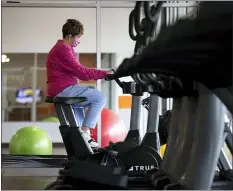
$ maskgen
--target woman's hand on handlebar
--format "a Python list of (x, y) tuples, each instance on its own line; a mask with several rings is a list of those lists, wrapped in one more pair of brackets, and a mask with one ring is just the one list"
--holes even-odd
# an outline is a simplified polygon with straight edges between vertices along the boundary
[(105, 72), (107, 72), (107, 76), (108, 75), (114, 74), (113, 70), (109, 70)]

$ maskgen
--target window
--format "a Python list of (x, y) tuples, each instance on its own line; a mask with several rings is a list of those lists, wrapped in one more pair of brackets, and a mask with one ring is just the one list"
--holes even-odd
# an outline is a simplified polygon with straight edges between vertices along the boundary
[(5, 53), (10, 60), (9, 62), (2, 62), (2, 121), (31, 121), (31, 100), (27, 99), (31, 97), (32, 79), (32, 68), (34, 60), (34, 54), (9, 54)]

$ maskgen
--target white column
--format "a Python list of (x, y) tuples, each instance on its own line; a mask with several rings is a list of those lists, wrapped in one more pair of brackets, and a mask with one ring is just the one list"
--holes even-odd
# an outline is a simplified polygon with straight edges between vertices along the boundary
[(36, 120), (36, 110), (37, 112), (36, 102), (37, 94), (36, 96), (37, 80), (37, 61), (38, 63), (37, 56), (38, 56), (36, 52), (34, 55), (34, 60), (32, 70), (32, 84), (33, 96), (31, 108), (31, 121), (35, 122)]
[[(119, 112), (118, 103), (118, 96), (123, 95), (122, 93), (122, 89), (120, 88), (116, 82), (112, 84), (112, 107), (113, 111), (117, 113)], [(111, 66), (115, 69), (117, 69), (117, 67), (121, 64), (124, 59), (132, 56), (133, 54), (133, 49), (132, 51), (124, 52), (120, 52), (114, 53), (112, 58), (113, 60), (113, 66)], [(121, 78), (120, 80), (126, 81), (130, 81), (128, 80), (132, 77), (123, 77), (125, 78)]]
[[(96, 8), (96, 52), (97, 58), (96, 65), (97, 69), (101, 69), (101, 6), (100, 1), (97, 1)], [(97, 140), (99, 145), (101, 146), (102, 137), (101, 136), (101, 117), (100, 117), (98, 122), (97, 135)], [(97, 88), (100, 92), (101, 90), (101, 80), (97, 80)]]
[(2, 122), (8, 121), (8, 107), (7, 92), (7, 73), (3, 72), (2, 73), (2, 80), (1, 78), (2, 82)]

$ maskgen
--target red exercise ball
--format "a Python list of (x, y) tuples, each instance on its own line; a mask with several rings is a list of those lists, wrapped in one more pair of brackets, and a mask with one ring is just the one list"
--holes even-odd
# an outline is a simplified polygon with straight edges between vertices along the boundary
[[(105, 147), (108, 146), (110, 141), (114, 143), (124, 140), (127, 134), (127, 130), (123, 122), (118, 116), (118, 115), (111, 110), (106, 108), (104, 108), (101, 113), (101, 135), (102, 139), (101, 143), (101, 147)], [(98, 129), (97, 125), (96, 128), (91, 130), (92, 137), (96, 140), (97, 140), (97, 127)]]

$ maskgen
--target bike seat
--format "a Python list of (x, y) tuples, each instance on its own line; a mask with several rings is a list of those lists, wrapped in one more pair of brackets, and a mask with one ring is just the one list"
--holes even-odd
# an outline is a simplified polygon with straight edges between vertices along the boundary
[(85, 97), (56, 97), (53, 99), (53, 103), (56, 104), (71, 105), (76, 105), (81, 103), (87, 101), (87, 98)]

